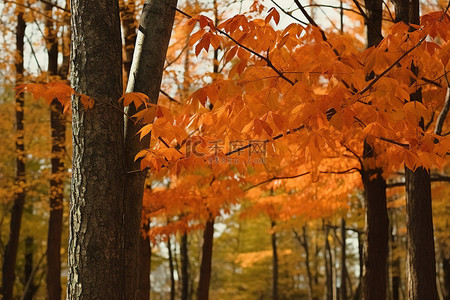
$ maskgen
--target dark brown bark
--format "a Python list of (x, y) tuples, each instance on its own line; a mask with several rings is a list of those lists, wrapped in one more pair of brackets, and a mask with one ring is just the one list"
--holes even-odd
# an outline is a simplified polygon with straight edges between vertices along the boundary
[[(152, 103), (157, 103), (162, 77), (165, 59), (173, 25), (177, 0), (160, 1), (156, 0), (146, 0), (141, 17), (127, 87), (126, 92), (140, 92), (146, 94)], [(124, 240), (126, 261), (125, 274), (126, 278), (125, 285), (125, 295), (134, 295), (137, 289), (136, 282), (138, 268), (137, 263), (139, 234), (141, 223), (142, 202), (146, 172), (136, 172), (140, 167), (140, 161), (135, 161), (136, 154), (149, 146), (149, 135), (140, 142), (138, 131), (142, 128), (142, 124), (138, 124), (128, 118), (125, 122), (124, 157), (124, 162), (126, 173), (124, 185), (124, 218), (126, 235)], [(127, 115), (132, 117), (139, 109), (132, 104), (126, 108)]]
[(271, 234), (272, 256), (272, 300), (278, 300), (278, 264), (277, 243), (277, 238), (276, 234), (274, 230), (276, 225), (276, 222), (272, 220), (271, 223), (271, 230), (272, 230)]
[[(408, 298), (412, 300), (419, 300), (426, 299), (433, 300), (438, 299), (437, 293), (435, 259), (435, 253), (431, 198), (431, 183), (429, 170), (420, 167), (413, 171), (405, 166), (406, 205), (407, 247), (407, 274)], [(411, 24), (419, 24), (419, 13), (420, 5), (419, 0), (412, 0), (410, 4), (409, 16)], [(410, 101), (415, 101), (422, 102), (422, 92), (420, 87), (416, 92), (410, 95)], [(411, 71), (418, 76), (419, 70), (412, 62)], [(425, 128), (423, 118), (418, 125), (423, 129)], [(411, 85), (415, 84), (415, 79), (411, 77)]]
[(174, 268), (174, 264), (173, 260), (174, 260), (172, 252), (171, 237), (169, 236), (167, 243), (169, 259), (169, 263), (170, 279), (170, 287), (171, 285), (170, 294), (170, 299), (173, 300), (175, 299), (175, 285)]
[[(400, 259), (397, 253), (398, 246), (398, 238), (396, 234), (394, 234), (394, 230), (397, 231), (397, 228), (394, 227), (394, 225), (397, 226), (397, 224), (393, 224), (391, 227), (391, 252), (392, 260), (391, 264), (392, 284), (392, 299), (395, 300), (399, 300), (400, 298), (401, 279), (400, 274), (401, 276), (400, 263)], [(395, 213), (394, 209), (391, 216), (395, 214)], [(392, 217), (391, 220), (394, 219), (395, 221), (395, 217)]]
[(181, 296), (181, 300), (188, 300), (189, 285), (189, 275), (188, 270), (189, 266), (188, 245), (188, 237), (187, 233), (183, 233), (181, 237), (181, 244), (180, 248), (181, 256), (181, 277), (182, 283)]
[[(377, 170), (374, 173), (363, 170), (362, 174), (365, 193), (366, 209), (366, 239), (364, 247), (364, 281), (363, 285), (364, 291), (364, 299), (368, 300), (386, 299), (387, 281), (388, 234), (389, 234), (387, 209), (386, 204), (386, 184), (381, 175), (381, 170)], [(373, 179), (371, 179), (372, 176), (377, 176)], [(370, 152), (367, 149), (365, 153)]]
[(71, 80), (75, 91), (92, 97), (95, 103), (93, 108), (86, 110), (76, 97), (72, 102), (73, 156), (73, 171), (72, 175), (69, 238), (67, 299), (132, 299), (124, 294), (125, 270), (123, 244), (124, 229), (123, 224), (123, 114), (117, 100), (122, 96), (122, 52), (120, 23), (118, 3), (114, 0), (71, 0), (72, 20)]
[(209, 300), (209, 291), (211, 275), (212, 263), (213, 242), (214, 226), (214, 219), (212, 216), (211, 219), (206, 222), (205, 229), (203, 235), (202, 255), (201, 259), (200, 272), (200, 277), (198, 285), (197, 298), (199, 300)]
[[(50, 205), (49, 222), (47, 242), (47, 270), (46, 274), (47, 294), (49, 300), (60, 300), (62, 291), (60, 279), (61, 277), (61, 238), (63, 222), (64, 176), (64, 164), (63, 157), (65, 149), (65, 134), (66, 126), (61, 103), (55, 98), (50, 105), (51, 146), (51, 168), (50, 191)], [(48, 56), (48, 72), (50, 76), (55, 76), (58, 71), (58, 45), (52, 17), (52, 6), (49, 2), (44, 8), (45, 12), (49, 18), (46, 21), (46, 41)]]
[(35, 292), (36, 288), (33, 281), (33, 259), (34, 241), (33, 237), (29, 236), (28, 235), (25, 239), (25, 267), (24, 269), (25, 287), (29, 280), (31, 282), (30, 283), (27, 289), (23, 298), (23, 300), (32, 300)]
[(405, 167), (405, 173), (407, 196), (406, 208), (407, 212), (406, 224), (407, 228), (407, 269), (408, 291), (408, 299), (417, 300), (427, 299), (432, 300), (438, 299), (437, 294), (435, 263), (435, 256), (431, 200), (431, 188), (428, 170), (421, 168), (417, 168), (414, 172)]
[(346, 257), (346, 234), (345, 223), (345, 219), (341, 218), (341, 237), (342, 241), (341, 246), (342, 251), (341, 252), (341, 289), (340, 287), (341, 295), (341, 299), (345, 300), (346, 298), (347, 300), (347, 288), (346, 281), (348, 274), (347, 276)]
[(150, 241), (147, 234), (150, 228), (150, 223), (148, 220), (143, 226), (143, 232), (141, 232), (139, 242), (138, 271), (138, 289), (137, 293), (136, 300), (149, 300), (150, 296), (150, 278), (151, 256), (151, 248)]
[(126, 1), (124, 0), (120, 0), (119, 2), (121, 14), (121, 19), (124, 38), (123, 53), (124, 80), (128, 80), (133, 57), (135, 43), (136, 39), (136, 28), (135, 7), (136, 5), (134, 0), (130, 0)]
[(331, 250), (328, 238), (329, 234), (329, 227), (324, 222), (323, 224), (325, 236), (325, 240), (324, 255), (325, 264), (326, 282), (325, 281), (326, 287), (326, 300), (333, 300), (333, 277), (332, 273), (333, 267), (332, 259)]
[(443, 292), (444, 300), (450, 300), (450, 258), (442, 254), (442, 260), (443, 280)]
[[(24, 101), (23, 94), (18, 94), (15, 99), (16, 121), (16, 167), (15, 186), (14, 201), (11, 212), (10, 227), (9, 237), (4, 254), (2, 270), (2, 290), (3, 300), (11, 300), (13, 297), (13, 289), (15, 278), (15, 270), (21, 223), (26, 194), (25, 163), (24, 130)], [(23, 13), (19, 10), (17, 14), (16, 41), (17, 59), (15, 63), (16, 73), (16, 77), (15, 82), (17, 86), (23, 82), (23, 70), (24, 72), (23, 61), (24, 37), (26, 24), (23, 18)]]
[[(363, 167), (361, 172), (365, 195), (366, 219), (365, 229), (366, 237), (364, 245), (364, 266), (365, 266), (363, 283), (364, 299), (371, 300), (386, 299), (387, 281), (388, 248), (389, 230), (389, 223), (386, 202), (386, 183), (382, 176), (382, 169), (371, 169), (365, 167), (367, 161), (376, 157), (373, 147), (364, 140), (363, 161)], [(367, 35), (368, 47), (376, 46), (381, 40), (382, 0), (366, 0), (367, 18)], [(371, 74), (367, 76), (369, 79), (375, 75)]]

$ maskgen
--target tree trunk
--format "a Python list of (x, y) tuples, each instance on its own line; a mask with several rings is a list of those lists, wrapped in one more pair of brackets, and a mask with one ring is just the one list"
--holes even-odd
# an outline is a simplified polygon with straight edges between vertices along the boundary
[(325, 260), (326, 286), (326, 295), (325, 299), (328, 300), (333, 300), (333, 283), (332, 268), (333, 270), (332, 262), (332, 258), (330, 246), (328, 238), (329, 236), (329, 228), (325, 222), (323, 222), (323, 226), (325, 235), (324, 260)]
[(170, 294), (170, 299), (173, 300), (175, 299), (175, 286), (174, 267), (172, 249), (171, 241), (171, 237), (169, 235), (167, 243), (169, 259), (169, 263), (170, 279), (170, 287), (171, 285)]
[[(388, 226), (388, 220), (386, 202), (386, 184), (381, 175), (381, 169), (374, 174), (367, 171), (363, 170), (363, 182), (365, 191), (366, 209), (366, 240), (364, 246), (364, 262), (365, 270), (363, 283), (364, 295), (364, 299), (369, 300), (386, 299), (387, 283), (387, 268), (388, 246), (388, 235), (389, 231)], [(373, 180), (370, 179), (373, 175), (377, 176)]]
[(183, 233), (181, 237), (181, 245), (180, 249), (181, 255), (181, 277), (182, 283), (181, 300), (188, 300), (189, 283), (189, 275), (188, 270), (189, 266), (188, 245), (188, 237), (187, 233)]
[(33, 277), (33, 255), (34, 241), (33, 237), (29, 236), (28, 235), (25, 239), (25, 266), (24, 270), (25, 280), (25, 287), (29, 280), (30, 284), (23, 298), (23, 300), (32, 300), (36, 289), (35, 284), (34, 286), (32, 275)]
[(140, 233), (139, 245), (138, 268), (138, 288), (136, 300), (150, 300), (150, 278), (151, 256), (151, 248), (150, 241), (147, 234), (150, 229), (150, 220), (143, 225), (143, 230), (145, 234)]
[(197, 295), (198, 300), (209, 300), (209, 291), (211, 275), (212, 263), (213, 240), (214, 228), (214, 219), (211, 215), (211, 220), (206, 221), (205, 229), (203, 235), (203, 239), (202, 254), (200, 270), (200, 276)]
[[(421, 167), (413, 171), (405, 166), (406, 205), (407, 247), (407, 274), (408, 296), (410, 300), (419, 300), (426, 299), (433, 300), (438, 299), (437, 293), (435, 259), (435, 253), (431, 198), (431, 184), (429, 171)], [(419, 0), (412, 0), (410, 4), (409, 15), (410, 23), (415, 24), (419, 24), (419, 11), (420, 5)], [(422, 92), (420, 87), (416, 92), (410, 95), (410, 101), (415, 101), (422, 102)], [(419, 69), (412, 62), (411, 71), (418, 76)], [(419, 124), (424, 130), (424, 121), (422, 117)], [(415, 79), (411, 77), (411, 85), (415, 84)]]
[(443, 290), (444, 300), (450, 300), (450, 257), (449, 259), (446, 255), (442, 254), (442, 259), (443, 279), (443, 284), (444, 282)]
[[(160, 1), (156, 0), (146, 0), (141, 17), (131, 68), (126, 91), (131, 92), (140, 92), (146, 94), (152, 103), (157, 103), (162, 77), (165, 59), (173, 25), (177, 0)], [(124, 184), (124, 218), (126, 235), (124, 240), (126, 261), (125, 274), (126, 278), (125, 285), (125, 295), (134, 295), (137, 289), (136, 280), (138, 276), (137, 258), (139, 246), (138, 245), (141, 222), (142, 203), (146, 172), (140, 172), (140, 162), (135, 160), (136, 154), (149, 146), (149, 135), (141, 141), (137, 133), (142, 128), (142, 124), (137, 124), (128, 118), (125, 122), (124, 156), (124, 162), (126, 174)], [(131, 104), (126, 110), (128, 116), (132, 116), (140, 109)]]
[[(382, 169), (366, 169), (365, 165), (367, 160), (372, 159), (377, 155), (371, 145), (364, 141), (363, 162), (364, 165), (361, 172), (365, 192), (366, 222), (365, 228), (366, 238), (364, 245), (364, 262), (365, 270), (363, 283), (364, 299), (369, 300), (386, 299), (387, 281), (388, 247), (389, 225), (386, 202), (386, 183), (382, 176)], [(376, 46), (381, 40), (382, 36), (381, 32), (382, 18), (382, 0), (365, 0), (368, 18), (367, 23), (367, 35), (368, 47)], [(369, 79), (375, 75), (371, 74), (367, 76)]]
[(272, 255), (272, 300), (278, 300), (278, 264), (277, 243), (277, 238), (276, 234), (274, 230), (276, 225), (276, 222), (272, 220), (271, 223), (271, 228), (272, 232), (271, 233)]
[(73, 154), (73, 171), (72, 175), (69, 238), (67, 299), (133, 299), (124, 293), (125, 271), (123, 245), (124, 241), (123, 212), (123, 114), (118, 100), (122, 94), (122, 53), (119, 11), (117, 0), (71, 0), (72, 20), (72, 37), (71, 74), (72, 84), (76, 92), (84, 94), (94, 99), (95, 103), (92, 109), (85, 110), (79, 99), (75, 98), (72, 102)]
[[(24, 99), (23, 94), (18, 94), (15, 100), (16, 122), (16, 173), (15, 182), (14, 201), (11, 213), (9, 238), (5, 249), (2, 270), (2, 290), (3, 300), (11, 300), (13, 297), (13, 290), (15, 278), (15, 270), (20, 231), (22, 217), (26, 194), (25, 163), (24, 132)], [(17, 53), (15, 65), (16, 72), (15, 85), (23, 84), (23, 54), (25, 29), (26, 25), (23, 16), (22, 6), (16, 5), (17, 16), (16, 39), (16, 47)], [(23, 0), (19, 2), (23, 5)]]
[(341, 218), (341, 237), (342, 241), (341, 248), (342, 249), (341, 254), (341, 287), (340, 292), (341, 290), (341, 298), (342, 300), (346, 300), (347, 298), (347, 291), (346, 280), (347, 276), (346, 259), (346, 234), (345, 223), (345, 219)]
[[(46, 274), (47, 294), (49, 300), (61, 300), (61, 256), (60, 252), (61, 248), (61, 239), (63, 220), (64, 179), (64, 166), (63, 157), (65, 149), (65, 134), (66, 126), (61, 103), (55, 98), (50, 105), (51, 146), (51, 168), (50, 191), (50, 208), (46, 258), (47, 256), (47, 270)], [(45, 13), (48, 17), (46, 21), (46, 41), (48, 57), (48, 72), (50, 76), (55, 76), (58, 72), (58, 45), (52, 17), (52, 11), (53, 5), (49, 3), (44, 6)]]
[(310, 259), (309, 248), (307, 232), (307, 227), (303, 225), (302, 232), (302, 236), (299, 235), (295, 230), (293, 231), (296, 238), (299, 243), (303, 248), (305, 252), (305, 264), (307, 273), (308, 281), (308, 299), (312, 300), (316, 300), (317, 299), (314, 295), (314, 283), (312, 274), (310, 266)]
[(406, 205), (407, 215), (406, 221), (407, 231), (407, 269), (408, 297), (412, 300), (417, 300), (428, 299), (433, 300), (438, 299), (437, 294), (436, 280), (434, 242), (431, 200), (431, 189), (429, 171), (423, 168), (419, 168), (413, 171), (405, 167), (405, 172), (407, 201)]
[(124, 81), (128, 80), (132, 62), (136, 37), (136, 32), (135, 5), (135, 0), (130, 0), (126, 1), (124, 0), (120, 0), (119, 2), (121, 14), (121, 19), (124, 38), (123, 55)]

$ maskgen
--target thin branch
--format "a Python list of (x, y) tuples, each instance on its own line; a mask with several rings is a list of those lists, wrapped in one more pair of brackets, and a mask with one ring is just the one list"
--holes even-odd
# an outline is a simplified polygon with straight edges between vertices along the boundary
[(71, 13), (71, 11), (70, 10), (63, 7), (59, 6), (58, 5), (46, 0), (39, 0), (39, 1), (52, 6), (65, 12)]
[[(296, 175), (290, 176), (275, 176), (244, 189), (244, 191), (247, 191), (251, 189), (255, 188), (264, 184), (269, 183), (276, 180), (280, 180), (293, 179), (305, 176), (311, 173), (310, 171)], [(359, 172), (358, 168), (353, 167), (353, 168), (348, 169), (343, 171), (319, 171), (319, 174), (346, 174), (350, 173)]]
[[(222, 30), (216, 28), (217, 31), (228, 38), (241, 48), (251, 53), (262, 60), (266, 62), (267, 66), (269, 67), (279, 75), (279, 77), (283, 79), (292, 85), (296, 84), (295, 83), (284, 75), (282, 71), (278, 70), (272, 63), (271, 60), (242, 44), (229, 35), (229, 34)], [(190, 19), (193, 17), (184, 12), (177, 8), (174, 8), (175, 10)]]
[(357, 0), (353, 0), (353, 2), (359, 11), (361, 15), (364, 19), (368, 27), (369, 26), (370, 26), (369, 18), (368, 18), (367, 14), (366, 14), (361, 6)]
[(168, 94), (164, 91), (161, 89), (160, 88), (160, 93), (167, 97), (171, 102), (174, 102), (178, 104), (181, 104), (181, 102), (175, 99)]
[(414, 50), (421, 45), (426, 38), (426, 36), (425, 36), (413, 47), (404, 53), (393, 63), (379, 75), (374, 78), (364, 89), (357, 93), (360, 95), (362, 95), (366, 92), (385, 75), (390, 71), (404, 58)]
[(270, 1), (275, 5), (285, 14), (289, 16), (295, 20), (296, 21), (304, 25), (308, 25), (309, 24), (295, 17), (292, 13), (293, 12), (289, 12), (285, 10), (278, 4), (273, 0)]

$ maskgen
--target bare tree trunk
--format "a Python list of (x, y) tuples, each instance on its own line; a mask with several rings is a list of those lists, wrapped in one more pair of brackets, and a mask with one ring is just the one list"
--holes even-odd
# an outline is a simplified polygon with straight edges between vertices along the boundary
[(121, 13), (121, 19), (124, 38), (123, 53), (124, 80), (124, 82), (128, 80), (132, 63), (133, 56), (135, 43), (136, 39), (136, 29), (135, 20), (136, 22), (135, 13), (135, 0), (119, 0), (119, 4)]
[[(50, 191), (50, 205), (49, 222), (47, 242), (47, 270), (46, 274), (47, 294), (49, 300), (61, 300), (61, 256), (60, 252), (61, 248), (61, 239), (63, 220), (63, 210), (64, 188), (63, 182), (64, 176), (64, 166), (63, 157), (65, 149), (66, 128), (65, 119), (61, 103), (55, 98), (50, 105), (51, 146), (51, 168)], [(50, 76), (55, 76), (58, 72), (58, 45), (52, 17), (52, 10), (53, 6), (50, 2), (44, 5), (45, 12), (48, 17), (46, 20), (46, 41), (48, 57), (48, 72)]]
[[(157, 103), (162, 78), (165, 59), (173, 25), (177, 0), (167, 0), (163, 1), (153, 0), (146, 0), (142, 13), (127, 86), (126, 92), (140, 92), (146, 94), (152, 103)], [(126, 175), (124, 184), (124, 218), (126, 235), (124, 239), (126, 263), (125, 273), (126, 278), (125, 285), (125, 294), (132, 298), (137, 289), (136, 281), (138, 269), (137, 264), (139, 234), (141, 222), (142, 203), (146, 172), (137, 172), (140, 168), (140, 162), (134, 160), (136, 153), (149, 146), (149, 135), (140, 142), (138, 131), (142, 128), (142, 124), (137, 124), (128, 118), (125, 122), (125, 130), (124, 149), (125, 153), (124, 162)], [(140, 110), (132, 104), (126, 108), (128, 117), (133, 115)]]
[(326, 300), (333, 300), (333, 280), (332, 271), (333, 267), (332, 262), (332, 258), (330, 246), (328, 238), (329, 236), (329, 229), (328, 225), (324, 222), (323, 223), (323, 227), (325, 235), (325, 239), (324, 256), (325, 263), (326, 283)]
[(450, 258), (442, 253), (442, 260), (443, 280), (443, 290), (444, 300), (450, 300)]
[(35, 292), (36, 288), (34, 284), (32, 276), (33, 276), (33, 259), (34, 241), (33, 237), (29, 236), (28, 235), (25, 239), (25, 268), (24, 270), (25, 286), (28, 281), (30, 281), (30, 284), (23, 298), (25, 300), (32, 300)]
[(211, 275), (212, 263), (213, 240), (214, 228), (214, 219), (211, 215), (211, 220), (207, 221), (203, 235), (203, 239), (202, 254), (200, 270), (200, 276), (197, 295), (198, 300), (209, 300), (209, 291)]
[(341, 299), (345, 300), (347, 297), (346, 280), (347, 276), (346, 259), (346, 234), (345, 223), (345, 219), (341, 218), (341, 237), (342, 241), (341, 248), (342, 249), (341, 254)]
[(138, 271), (138, 282), (137, 284), (138, 288), (137, 293), (136, 300), (150, 300), (150, 279), (151, 257), (151, 248), (150, 241), (147, 234), (150, 229), (150, 221), (143, 223), (143, 229), (145, 236), (141, 231), (139, 242)]
[(275, 221), (271, 220), (271, 228), (272, 232), (271, 233), (272, 255), (272, 300), (278, 300), (278, 262), (277, 243), (277, 238), (276, 234), (274, 230), (276, 225)]
[(170, 279), (170, 287), (171, 285), (170, 294), (170, 299), (173, 300), (175, 299), (175, 286), (174, 267), (173, 258), (171, 241), (171, 237), (169, 235), (167, 243), (169, 259), (169, 263)]
[(93, 109), (85, 109), (78, 98), (72, 100), (73, 156), (73, 169), (71, 190), (70, 223), (67, 299), (133, 299), (124, 293), (125, 271), (124, 257), (123, 194), (123, 112), (117, 101), (122, 94), (122, 52), (120, 23), (118, 3), (114, 0), (71, 0), (73, 34), (72, 38), (71, 73), (72, 84), (76, 92), (91, 96), (95, 102)]
[[(15, 270), (21, 223), (26, 194), (25, 163), (24, 130), (24, 98), (22, 93), (16, 96), (15, 104), (16, 116), (16, 171), (15, 184), (14, 201), (11, 213), (9, 238), (5, 249), (2, 270), (2, 290), (3, 300), (11, 300), (13, 297), (13, 290), (15, 278)], [(22, 8), (19, 9), (19, 4), (24, 4), (21, 0), (16, 7), (17, 13), (16, 40), (16, 47), (17, 53), (15, 65), (16, 73), (15, 84), (18, 85), (22, 83), (23, 79), (23, 54), (25, 29), (26, 25), (23, 16)]]
[[(407, 216), (406, 220), (407, 232), (407, 273), (408, 295), (409, 299), (414, 300), (428, 299), (433, 300), (438, 299), (436, 281), (435, 254), (431, 199), (431, 184), (429, 171), (421, 167), (413, 171), (405, 166), (405, 182), (407, 198), (406, 205)], [(397, 12), (396, 21), (403, 21), (407, 23), (419, 24), (419, 0), (411, 0), (408, 8), (406, 1), (397, 0), (396, 11)], [(415, 101), (422, 102), (422, 93), (420, 87), (416, 92), (410, 95), (410, 101)], [(418, 67), (411, 63), (411, 70), (416, 76), (419, 72)], [(422, 119), (419, 124), (424, 130), (424, 120)], [(411, 85), (415, 83), (415, 79), (411, 78)]]
[(189, 266), (188, 245), (188, 237), (187, 233), (183, 233), (181, 237), (181, 251), (180, 249), (181, 255), (181, 275), (182, 285), (181, 300), (188, 300), (189, 282), (189, 275), (188, 270)]
[(318, 299), (314, 296), (314, 283), (312, 274), (310, 266), (310, 259), (309, 246), (307, 233), (307, 229), (306, 225), (302, 227), (302, 236), (299, 235), (295, 230), (293, 231), (296, 238), (299, 243), (303, 248), (305, 253), (305, 264), (307, 273), (308, 281), (308, 297), (310, 300), (314, 300)]
[[(365, 300), (371, 300), (386, 299), (387, 282), (388, 249), (389, 223), (386, 202), (386, 183), (382, 176), (382, 169), (366, 169), (363, 167), (361, 174), (365, 192), (366, 222), (365, 228), (366, 238), (364, 248), (364, 262), (365, 270), (363, 283), (364, 297)], [(375, 46), (381, 41), (382, 9), (382, 0), (365, 0), (368, 18), (367, 25), (367, 35), (368, 47)], [(376, 155), (373, 148), (365, 140), (363, 155), (364, 162), (368, 159), (373, 159)], [(368, 78), (374, 77), (374, 74), (369, 74)]]

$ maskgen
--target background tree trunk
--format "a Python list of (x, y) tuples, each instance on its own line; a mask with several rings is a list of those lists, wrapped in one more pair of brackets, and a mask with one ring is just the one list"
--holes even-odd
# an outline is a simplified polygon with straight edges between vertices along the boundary
[(209, 289), (211, 276), (212, 260), (213, 245), (214, 225), (214, 219), (211, 215), (211, 219), (207, 221), (203, 235), (202, 255), (201, 260), (200, 271), (200, 275), (197, 296), (198, 300), (209, 300)]
[(278, 300), (278, 263), (277, 242), (277, 237), (275, 231), (276, 222), (272, 220), (271, 223), (271, 234), (272, 256), (272, 300)]
[[(146, 94), (152, 103), (157, 104), (160, 89), (166, 55), (173, 25), (177, 0), (160, 1), (156, 0), (146, 0), (141, 17), (126, 92), (140, 92)], [(137, 289), (138, 265), (139, 235), (141, 223), (142, 203), (145, 182), (146, 172), (136, 172), (140, 167), (140, 162), (134, 159), (137, 153), (149, 146), (149, 135), (141, 141), (137, 133), (142, 128), (142, 124), (138, 124), (128, 118), (125, 122), (124, 157), (124, 163), (126, 172), (124, 194), (124, 210), (125, 232), (127, 233), (124, 237), (126, 263), (125, 272), (126, 279), (125, 284), (125, 295), (134, 295)], [(140, 110), (132, 104), (126, 108), (127, 116), (133, 115)]]
[[(64, 174), (64, 166), (63, 157), (65, 149), (66, 127), (62, 104), (55, 98), (50, 105), (51, 149), (51, 168), (50, 191), (50, 205), (49, 222), (47, 242), (47, 270), (46, 274), (47, 294), (49, 300), (61, 300), (61, 238), (63, 222), (63, 214), (64, 184), (63, 180)], [(52, 11), (53, 5), (47, 2), (44, 7), (45, 14), (47, 15), (46, 24), (46, 42), (48, 57), (48, 72), (50, 76), (55, 76), (58, 72), (58, 45), (52, 17)]]
[[(11, 213), (9, 238), (5, 249), (2, 270), (2, 290), (3, 300), (11, 300), (13, 297), (13, 290), (15, 278), (15, 270), (21, 223), (26, 194), (25, 161), (24, 132), (24, 98), (23, 94), (18, 94), (15, 99), (16, 123), (16, 171), (15, 184), (14, 201)], [(23, 16), (23, 1), (21, 0), (16, 6), (17, 17), (16, 36), (16, 47), (17, 53), (15, 65), (16, 73), (15, 84), (19, 85), (23, 83), (23, 74), (24, 70), (23, 61), (24, 39), (26, 25)]]
[(71, 193), (68, 277), (67, 299), (131, 299), (124, 296), (125, 268), (124, 262), (123, 239), (124, 232), (123, 223), (123, 114), (118, 102), (122, 92), (122, 53), (119, 11), (117, 0), (71, 0), (73, 34), (72, 38), (71, 73), (72, 84), (76, 92), (88, 95), (95, 100), (94, 108), (86, 110), (77, 98), (72, 101), (73, 144), (74, 148)]
[(145, 236), (141, 231), (139, 242), (138, 271), (138, 283), (137, 300), (150, 300), (150, 279), (151, 257), (151, 248), (150, 241), (147, 234), (150, 229), (150, 220), (143, 224), (143, 229)]
[(341, 220), (341, 237), (342, 241), (341, 248), (342, 249), (341, 254), (341, 299), (345, 300), (346, 298), (347, 300), (347, 290), (346, 281), (348, 274), (347, 276), (346, 259), (346, 235), (345, 220), (343, 217)]
[(189, 274), (188, 270), (189, 266), (188, 245), (188, 237), (187, 233), (183, 233), (181, 237), (181, 244), (180, 248), (181, 256), (181, 277), (182, 283), (181, 300), (188, 300), (189, 284)]
[(24, 282), (25, 282), (24, 287), (30, 280), (30, 283), (23, 298), (23, 300), (32, 300), (35, 292), (36, 291), (36, 287), (33, 280), (33, 268), (34, 238), (28, 235), (25, 239), (25, 255)]
[(174, 270), (174, 266), (173, 259), (174, 261), (172, 250), (171, 239), (170, 235), (167, 242), (167, 243), (169, 259), (169, 263), (170, 281), (170, 287), (171, 285), (170, 292), (170, 299), (173, 300), (175, 299), (175, 281)]

